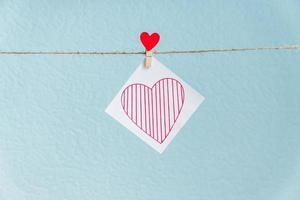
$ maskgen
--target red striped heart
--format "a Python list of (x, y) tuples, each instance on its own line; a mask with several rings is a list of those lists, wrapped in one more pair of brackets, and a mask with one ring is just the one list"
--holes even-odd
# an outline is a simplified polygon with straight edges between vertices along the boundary
[(163, 143), (169, 134), (178, 118), (183, 106), (185, 98), (184, 93), (184, 89), (182, 85), (178, 80), (171, 78), (163, 78), (156, 82), (151, 88), (143, 84), (139, 83), (132, 84), (126, 87), (123, 91), (121, 97), (121, 104), (123, 109), (126, 114), (132, 121), (135, 124), (144, 132), (160, 144)]

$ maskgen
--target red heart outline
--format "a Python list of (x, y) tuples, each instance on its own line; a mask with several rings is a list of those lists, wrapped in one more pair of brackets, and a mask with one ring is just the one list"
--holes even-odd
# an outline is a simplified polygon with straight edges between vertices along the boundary
[(173, 78), (164, 78), (159, 80), (151, 87), (148, 86), (141, 83), (137, 83), (131, 84), (124, 89), (121, 95), (121, 105), (125, 113), (130, 120), (140, 129), (154, 140), (161, 145), (168, 136), (176, 122), (182, 110), (184, 104), (185, 98), (184, 89), (182, 84), (177, 80)]

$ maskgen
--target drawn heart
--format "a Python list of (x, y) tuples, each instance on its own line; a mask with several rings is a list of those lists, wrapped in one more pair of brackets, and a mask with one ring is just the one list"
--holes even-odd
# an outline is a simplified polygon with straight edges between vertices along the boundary
[(149, 136), (159, 143), (163, 143), (168, 136), (177, 120), (182, 110), (184, 103), (185, 97), (184, 93), (184, 89), (181, 83), (177, 80), (173, 78), (163, 78), (156, 82), (151, 88), (143, 84), (139, 83), (135, 83), (128, 86), (124, 89), (121, 95), (121, 104), (123, 109), (125, 113), (133, 123)]
[(158, 43), (160, 39), (160, 35), (157, 33), (152, 33), (150, 36), (147, 32), (143, 32), (142, 34), (141, 32), (140, 39), (142, 43), (146, 49), (148, 51), (152, 50), (157, 44)]

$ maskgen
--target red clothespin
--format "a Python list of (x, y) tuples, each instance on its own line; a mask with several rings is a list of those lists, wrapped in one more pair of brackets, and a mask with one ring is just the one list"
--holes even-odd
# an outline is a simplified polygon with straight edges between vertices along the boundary
[(145, 67), (147, 68), (151, 67), (153, 51), (152, 50), (158, 43), (160, 39), (160, 35), (157, 33), (153, 33), (150, 35), (146, 32), (142, 32), (140, 35), (140, 39), (146, 50), (145, 53), (146, 54), (145, 61)]

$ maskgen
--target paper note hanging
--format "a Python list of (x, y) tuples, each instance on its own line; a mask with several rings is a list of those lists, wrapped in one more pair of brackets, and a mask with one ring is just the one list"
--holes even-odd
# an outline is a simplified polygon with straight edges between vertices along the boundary
[(152, 58), (152, 66), (148, 69), (145, 68), (143, 63), (139, 65), (135, 71), (121, 89), (106, 109), (106, 112), (137, 136), (157, 151), (162, 153), (178, 133), (194, 112), (203, 101), (205, 98), (192, 88), (179, 77), (154, 58)]

